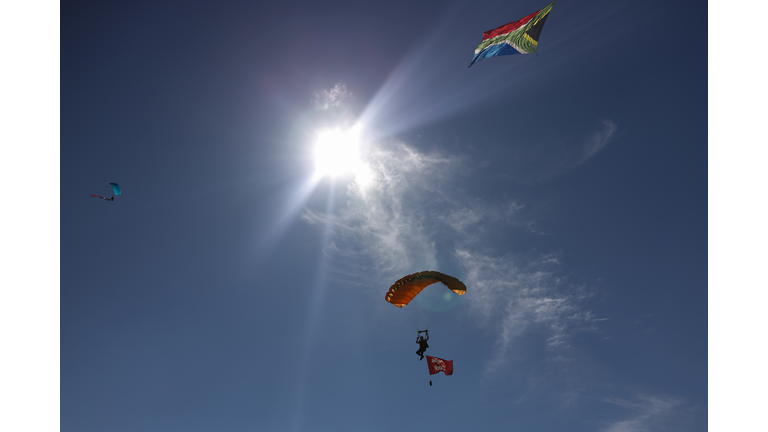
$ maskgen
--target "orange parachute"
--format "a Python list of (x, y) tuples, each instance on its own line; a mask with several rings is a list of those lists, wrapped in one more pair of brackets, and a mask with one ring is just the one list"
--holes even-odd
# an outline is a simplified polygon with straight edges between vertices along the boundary
[(466, 292), (466, 286), (457, 278), (435, 271), (423, 271), (403, 277), (392, 285), (385, 296), (385, 300), (400, 309), (416, 330), (421, 331), (430, 329), (444, 313), (458, 305), (460, 296)]
[(423, 271), (403, 277), (392, 285), (385, 296), (385, 300), (390, 303), (399, 308), (407, 305), (427, 286), (440, 282), (453, 292), (459, 295), (463, 295), (466, 291), (466, 286), (458, 279), (448, 275), (435, 271)]

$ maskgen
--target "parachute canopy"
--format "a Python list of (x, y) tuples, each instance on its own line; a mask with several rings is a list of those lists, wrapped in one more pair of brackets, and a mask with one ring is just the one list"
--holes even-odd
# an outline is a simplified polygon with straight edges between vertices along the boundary
[(110, 183), (111, 187), (112, 186), (114, 196), (115, 195), (121, 195), (121, 190), (120, 186), (116, 183)]
[(459, 295), (463, 295), (466, 291), (466, 286), (458, 279), (448, 275), (435, 271), (423, 271), (403, 277), (393, 284), (388, 291), (385, 297), (386, 301), (399, 308), (408, 305), (412, 299), (422, 291), (426, 287), (435, 283), (440, 282), (446, 286), (452, 291)]

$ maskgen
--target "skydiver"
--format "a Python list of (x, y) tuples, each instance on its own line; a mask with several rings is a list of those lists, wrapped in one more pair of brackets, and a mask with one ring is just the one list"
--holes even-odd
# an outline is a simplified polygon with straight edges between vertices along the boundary
[[(418, 331), (418, 335), (417, 338), (416, 343), (418, 343), (420, 347), (416, 352), (416, 354), (420, 356), (420, 360), (423, 360), (424, 356), (424, 353), (429, 346), (427, 342), (429, 338), (428, 331), (429, 330), (425, 330), (423, 331)], [(422, 332), (426, 334), (426, 338), (422, 337), (421, 334)]]

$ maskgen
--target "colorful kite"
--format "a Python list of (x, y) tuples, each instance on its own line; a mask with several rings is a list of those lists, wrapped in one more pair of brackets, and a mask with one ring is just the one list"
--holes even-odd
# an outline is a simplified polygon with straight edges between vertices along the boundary
[(468, 67), (487, 57), (503, 55), (524, 54), (537, 52), (539, 37), (544, 24), (555, 2), (554, 1), (542, 9), (517, 21), (503, 25), (495, 29), (484, 32), (481, 44), (476, 48), (474, 58)]

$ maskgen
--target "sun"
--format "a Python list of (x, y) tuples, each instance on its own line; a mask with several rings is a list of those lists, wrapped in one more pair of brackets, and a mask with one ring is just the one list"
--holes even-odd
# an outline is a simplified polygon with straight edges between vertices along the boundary
[(356, 172), (361, 164), (359, 153), (359, 139), (357, 129), (343, 130), (337, 129), (329, 129), (319, 132), (315, 148), (316, 176), (335, 176), (346, 173), (352, 173)]

